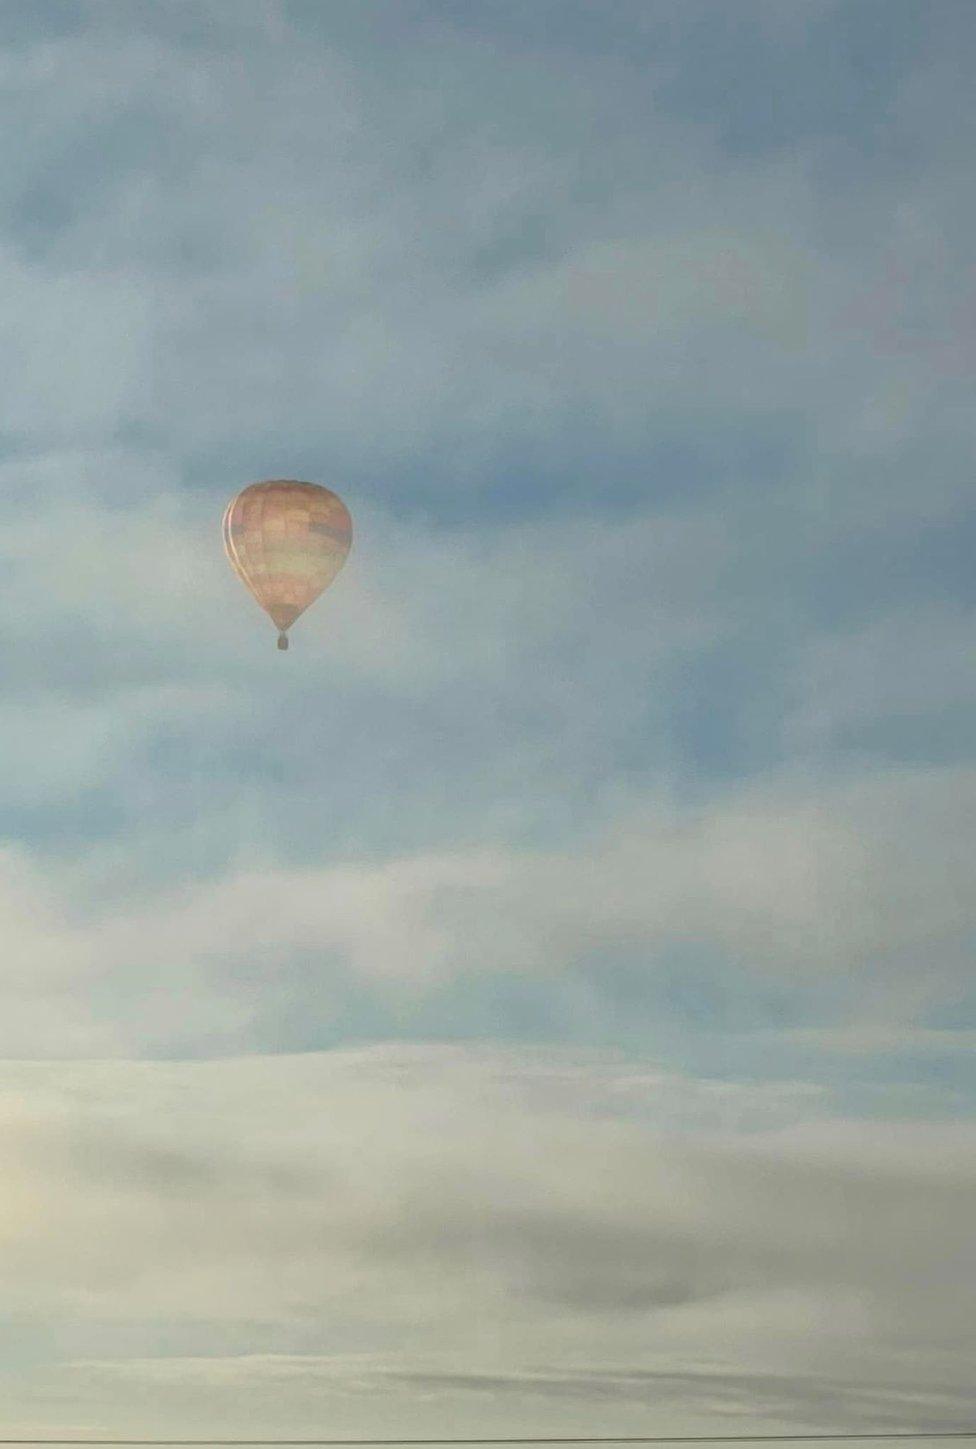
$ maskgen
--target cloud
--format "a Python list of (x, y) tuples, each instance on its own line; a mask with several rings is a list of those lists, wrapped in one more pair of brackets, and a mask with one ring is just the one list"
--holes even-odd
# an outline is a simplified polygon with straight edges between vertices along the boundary
[[(66, 1396), (96, 1404), (99, 1421), (122, 1429), (137, 1418), (140, 1396), (158, 1394), (159, 1427), (184, 1425), (202, 1402), (231, 1426), (309, 1425), (325, 1399), (345, 1422), (431, 1424), (448, 1409), (463, 1424), (506, 1421), (536, 1400), (525, 1422), (564, 1425), (566, 1409), (592, 1423), (613, 1401), (615, 1422), (628, 1423), (660, 1398), (691, 1418), (765, 1412), (787, 1423), (957, 1424), (967, 1409), (965, 1263), (971, 1251), (971, 1128), (873, 1127), (818, 1118), (787, 1090), (728, 1086), (725, 1095), (763, 1096), (780, 1125), (730, 1135), (722, 1103), (702, 1084), (593, 1054), (410, 1047), (216, 1063), (8, 1064), (4, 1072), (4, 1302), (28, 1321), (54, 1314), (64, 1325), (60, 1368), (45, 1369)], [(900, 1381), (898, 1364), (917, 1351), (913, 1390)], [(162, 1359), (139, 1350), (163, 1334), (169, 1349)], [(700, 1118), (691, 1131), (683, 1114), (697, 1096)], [(31, 1376), (15, 1388), (15, 1404), (29, 1396)], [(848, 1355), (856, 1342), (859, 1370), (851, 1375)]]
[[(321, 29), (309, 9), (207, 7), (207, 24), (186, 35), (145, 9), (134, 23), (91, 10), (82, 33), (20, 45), (8, 67), (8, 104), (20, 108), (31, 86), (44, 97), (30, 155), (41, 183), (10, 170), (12, 322), (24, 359), (7, 429), (33, 443), (121, 427), (185, 458), (198, 478), (232, 477), (265, 449), (286, 460), (313, 457), (356, 476), (371, 497), (409, 506), (396, 479), (408, 472), (420, 504), (480, 513), (518, 457), (533, 469), (598, 471), (607, 490), (624, 454), (645, 461), (665, 427), (691, 450), (702, 433), (815, 419), (816, 454), (875, 448), (904, 433), (884, 401), (890, 386), (944, 450), (947, 420), (928, 359), (886, 369), (876, 341), (878, 258), (894, 213), (937, 231), (956, 160), (940, 156), (941, 191), (934, 191), (926, 157), (906, 174), (862, 167), (856, 199), (834, 185), (818, 130), (761, 159), (723, 138), (710, 93), (675, 89), (705, 39), (701, 24), (648, 21), (632, 6), (617, 13), (640, 59), (561, 46), (544, 53), (518, 39), (523, 19), (506, 9), (485, 34), (422, 11), (390, 50), (371, 44), (372, 7), (361, 30), (348, 15)], [(829, 35), (830, 7), (792, 27), (753, 7), (724, 32), (723, 64), (796, 66), (804, 44)], [(912, 107), (906, 77), (883, 56), (876, 81), (895, 120)], [(943, 291), (951, 294), (963, 263), (947, 249)], [(939, 328), (945, 303), (911, 291)], [(853, 83), (831, 52), (835, 82)], [(98, 360), (78, 376), (77, 357)]]
[(899, 611), (868, 622), (861, 628), (814, 639), (796, 658), (797, 698), (793, 728), (798, 750), (867, 750), (881, 736), (906, 756), (923, 751), (931, 759), (939, 748), (947, 757), (968, 758), (968, 726), (976, 700), (971, 666), (974, 619), (968, 610), (932, 604)]
[[(1, 19), (0, 108), (17, 143), (0, 158), (2, 339), (7, 366), (0, 475), (0, 756), (0, 1049), (24, 1059), (3, 1064), (0, 1359), (8, 1434), (206, 1433), (425, 1432), (644, 1432), (653, 1409), (680, 1429), (958, 1426), (972, 1420), (970, 1113), (972, 765), (968, 650), (972, 599), (971, 25), (960, 7), (746, 1), (718, 21), (714, 4), (335, 4), (133, 0), (127, 7), (40, 5)], [(284, 658), (219, 553), (218, 517), (239, 486), (269, 474), (319, 478), (349, 497), (358, 531), (350, 566)], [(322, 1054), (324, 1044), (392, 1038), (400, 1045)]]
[[(746, 972), (746, 978), (844, 982), (848, 1008), (890, 1025), (953, 998), (967, 979), (965, 944), (973, 927), (968, 891), (973, 781), (969, 770), (939, 772), (890, 772), (873, 780), (811, 792), (793, 784), (734, 792), (709, 808), (676, 810), (662, 801), (637, 805), (572, 850), (463, 849), (284, 869), (267, 861), (123, 902), (112, 892), (103, 906), (80, 899), (65, 876), (60, 899), (38, 880), (23, 857), (10, 857), (8, 987), (13, 1005), (4, 1022), (7, 1052), (35, 1054), (33, 993), (63, 992), (66, 1005), (82, 985), (99, 1012), (93, 1041), (152, 1042), (156, 1052), (209, 1043), (266, 1045), (270, 1029), (297, 964), (313, 979), (322, 1031), (354, 987), (382, 1011), (412, 1011), (452, 981), (506, 976), (578, 990), (580, 969), (589, 973), (589, 1012), (611, 998), (622, 963), (629, 963), (637, 1002), (654, 1000), (661, 966), (677, 946)], [(54, 985), (47, 985), (35, 962), (50, 959)], [(42, 1040), (58, 1041), (57, 1012)]]
[[(378, 10), (337, 11), (330, 29), (308, 7), (268, 6), (112, 14), (90, 7), (74, 31), (19, 36), (4, 73), (6, 103), (17, 116), (35, 95), (30, 152), (5, 158), (9, 216), (0, 269), (7, 278), (11, 348), (21, 358), (7, 416), (3, 717), (10, 829), (46, 853), (91, 844), (104, 876), (205, 875), (231, 867), (235, 841), (289, 864), (321, 848), (325, 811), (337, 858), (553, 837), (632, 789), (695, 791), (700, 780), (775, 771), (797, 752), (830, 777), (844, 730), (823, 721), (839, 637), (863, 637), (869, 654), (934, 600), (962, 596), (970, 578), (963, 517), (972, 451), (968, 410), (923, 356), (880, 356), (873, 313), (858, 314), (885, 236), (916, 259), (943, 227), (945, 288), (918, 298), (938, 332), (960, 265), (954, 151), (937, 164), (861, 165), (854, 197), (823, 157), (823, 97), (791, 145), (734, 147), (694, 82), (705, 38), (698, 19), (665, 22), (626, 5), (599, 26), (578, 6), (564, 24), (593, 41), (580, 50), (507, 8), (487, 22), (424, 6), (403, 19), (397, 46), (376, 45)], [(223, 567), (213, 529), (225, 499), (242, 483), (268, 470), (321, 477), (349, 495), (360, 527), (349, 571), (302, 638), (302, 675), (252, 651), (262, 620)], [(806, 43), (829, 44), (836, 6), (789, 23), (756, 5), (723, 32), (728, 66), (771, 54), (794, 75)], [(861, 748), (871, 763), (961, 761), (964, 722), (892, 719), (894, 700)], [(895, 66), (901, 31), (876, 37), (879, 93), (904, 125), (927, 71)], [(309, 789), (310, 758), (336, 760), (326, 802)], [(959, 660), (944, 649), (920, 689), (930, 699)]]
[(106, 936), (152, 943), (152, 953), (184, 959), (226, 952), (275, 956), (281, 947), (301, 951), (339, 949), (359, 974), (417, 981), (481, 967), (534, 971), (558, 969), (577, 956), (621, 944), (652, 951), (672, 938), (713, 941), (761, 968), (852, 972), (911, 948), (925, 950), (972, 928), (965, 882), (970, 846), (967, 804), (974, 785), (969, 771), (947, 771), (942, 776), (897, 774), (826, 795), (785, 797), (761, 790), (684, 819), (648, 808), (572, 855), (471, 852), (393, 860), (383, 865), (235, 877), (193, 893), (169, 915), (171, 935), (151, 920), (116, 918)]

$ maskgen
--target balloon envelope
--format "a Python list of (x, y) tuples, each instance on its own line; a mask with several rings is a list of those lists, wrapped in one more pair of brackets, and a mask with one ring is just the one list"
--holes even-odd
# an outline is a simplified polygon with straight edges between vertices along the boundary
[(280, 631), (278, 647), (287, 648), (286, 631), (334, 579), (344, 564), (351, 544), (352, 530), (350, 514), (338, 496), (323, 486), (292, 480), (268, 480), (245, 487), (229, 504), (223, 518), (224, 547), (232, 567)]

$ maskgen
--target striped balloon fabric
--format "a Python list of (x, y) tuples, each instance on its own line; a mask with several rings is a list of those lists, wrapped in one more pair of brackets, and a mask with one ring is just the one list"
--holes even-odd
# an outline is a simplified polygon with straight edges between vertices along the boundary
[(279, 630), (278, 648), (288, 648), (287, 630), (334, 579), (344, 564), (351, 545), (352, 525), (348, 510), (335, 493), (319, 485), (293, 480), (270, 480), (246, 486), (229, 504), (223, 518), (224, 547), (232, 567)]

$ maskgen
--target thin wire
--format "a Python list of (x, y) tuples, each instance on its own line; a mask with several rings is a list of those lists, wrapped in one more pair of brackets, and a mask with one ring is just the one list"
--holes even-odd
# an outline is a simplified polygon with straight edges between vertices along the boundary
[(976, 1439), (976, 1429), (944, 1431), (920, 1431), (775, 1434), (616, 1436), (540, 1436), (473, 1438), (390, 1438), (368, 1439), (342, 1438), (314, 1439), (136, 1439), (0, 1438), (0, 1445), (179, 1446), (359, 1446), (363, 1449), (373, 1449), (377, 1446), (446, 1446), (543, 1444), (564, 1445), (587, 1444), (691, 1444), (824, 1442), (877, 1440)]

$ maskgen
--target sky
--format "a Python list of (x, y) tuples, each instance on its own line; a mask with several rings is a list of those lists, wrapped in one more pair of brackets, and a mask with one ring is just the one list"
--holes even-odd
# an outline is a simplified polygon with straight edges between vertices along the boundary
[[(974, 496), (976, 13), (968, 0), (8, 0), (0, 5), (0, 501), (0, 1436), (467, 1435), (949, 1430), (972, 1427), (976, 1248), (976, 890), (976, 594)], [(354, 515), (355, 546), (340, 580), (294, 628), (288, 655), (222, 556), (220, 516), (240, 487), (271, 476), (332, 486)]]

